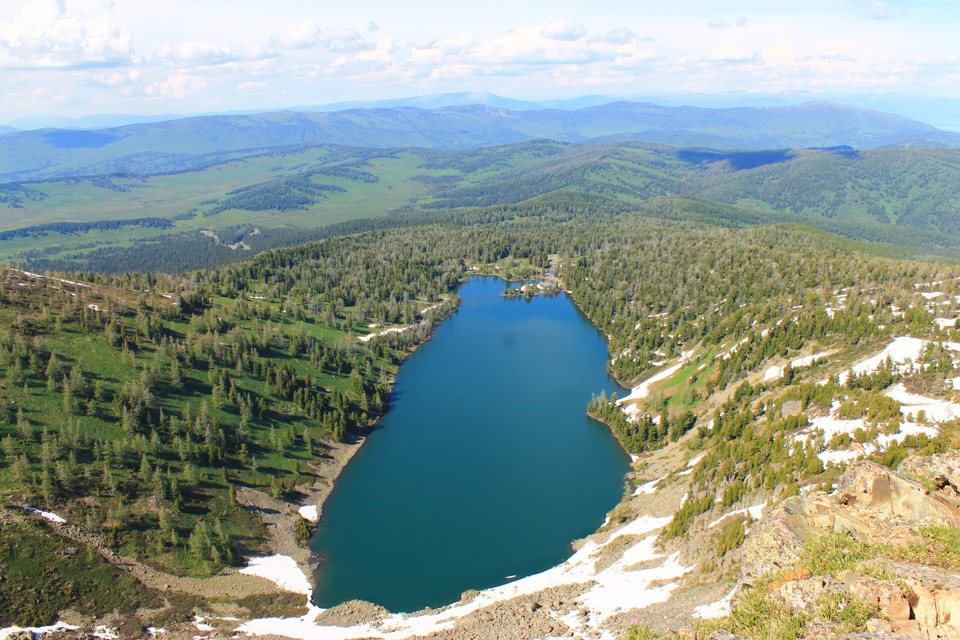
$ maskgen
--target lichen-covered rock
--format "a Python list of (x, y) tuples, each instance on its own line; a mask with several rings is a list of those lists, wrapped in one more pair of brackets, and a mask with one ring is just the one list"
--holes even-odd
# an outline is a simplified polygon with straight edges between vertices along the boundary
[(808, 534), (811, 529), (809, 516), (802, 498), (796, 497), (785, 500), (768, 516), (755, 525), (742, 546), (740, 580), (749, 582), (758, 577), (771, 572), (792, 567), (798, 563)]
[(946, 452), (929, 456), (912, 456), (907, 458), (899, 465), (897, 472), (905, 477), (917, 479), (925, 479), (948, 496), (956, 497), (960, 496), (960, 450), (950, 450)]
[(812, 611), (823, 597), (830, 593), (840, 591), (843, 587), (838, 581), (830, 577), (818, 576), (804, 579), (792, 580), (785, 582), (769, 595), (771, 599), (794, 610), (806, 612)]
[(839, 627), (835, 622), (816, 620), (808, 623), (806, 630), (806, 640), (837, 640), (839, 636), (838, 631)]

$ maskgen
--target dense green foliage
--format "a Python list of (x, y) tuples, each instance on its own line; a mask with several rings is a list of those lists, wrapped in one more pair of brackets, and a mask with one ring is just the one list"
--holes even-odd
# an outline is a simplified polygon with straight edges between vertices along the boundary
[[(0, 406), (0, 467), (6, 499), (55, 508), (103, 533), (108, 543), (173, 571), (206, 574), (234, 560), (234, 543), (256, 539), (259, 526), (232, 500), (236, 485), (259, 486), (278, 496), (317, 475), (326, 439), (341, 440), (368, 430), (387, 405), (389, 380), (405, 350), (427, 338), (433, 320), (455, 309), (455, 299), (440, 300), (456, 282), (459, 271), (429, 270), (398, 258), (392, 266), (381, 259), (383, 246), (337, 238), (299, 253), (271, 254), (238, 268), (195, 276), (192, 281), (165, 277), (131, 276), (102, 279), (93, 287), (10, 272), (0, 291), (0, 312), (7, 330), (0, 338)], [(364, 344), (351, 337), (372, 321), (415, 324), (415, 329)], [(405, 278), (412, 268), (423, 274), (411, 282)], [(410, 252), (400, 240), (396, 253)]]
[(39, 523), (16, 524), (6, 521), (0, 524), (0, 627), (17, 626), (44, 626), (57, 622), (61, 610), (70, 609), (85, 615), (102, 615), (116, 612), (125, 613), (144, 606), (157, 607), (161, 602), (132, 577), (110, 565), (88, 546), (68, 543)]

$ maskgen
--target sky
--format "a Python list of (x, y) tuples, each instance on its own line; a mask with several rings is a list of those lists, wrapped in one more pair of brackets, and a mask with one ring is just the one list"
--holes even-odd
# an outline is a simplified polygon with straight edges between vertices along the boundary
[(0, 0), (0, 123), (30, 116), (77, 116), (108, 113), (155, 114), (267, 109), (478, 90), (524, 100), (548, 100), (595, 94), (623, 97), (689, 93), (724, 94), (729, 92), (815, 94), (828, 93), (960, 97), (960, 0), (671, 0), (459, 0), (455, 2), (434, 0), (161, 0)]

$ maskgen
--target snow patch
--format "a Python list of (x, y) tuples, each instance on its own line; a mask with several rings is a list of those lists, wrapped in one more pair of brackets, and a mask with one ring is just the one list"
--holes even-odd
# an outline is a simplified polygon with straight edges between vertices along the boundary
[(196, 616), (193, 622), (196, 629), (200, 631), (213, 631), (217, 630), (213, 626), (208, 624), (205, 622), (206, 618), (202, 616)]
[(309, 581), (295, 561), (291, 557), (284, 555), (274, 555), (274, 556), (251, 558), (247, 566), (240, 570), (240, 573), (262, 577), (274, 582), (282, 589), (296, 593), (302, 593), (310, 596), (312, 592), (312, 587)]
[(694, 609), (693, 617), (703, 619), (711, 619), (723, 617), (729, 615), (731, 611), (733, 597), (736, 591), (735, 587), (725, 596), (721, 599), (715, 602), (699, 606)]
[(911, 413), (915, 415), (921, 411), (925, 412), (927, 419), (936, 422), (945, 422), (960, 417), (960, 405), (953, 402), (936, 400), (908, 392), (902, 383), (898, 384), (884, 394), (900, 403), (902, 413), (906, 415)]
[(707, 454), (707, 452), (702, 452), (693, 458), (689, 460), (687, 464), (687, 468), (692, 468), (696, 466)]
[(24, 505), (23, 510), (32, 514), (38, 515), (51, 522), (60, 523), (66, 523), (66, 520), (60, 516), (54, 513), (40, 510), (36, 508)]
[[(656, 533), (672, 519), (643, 516), (620, 528), (603, 544), (588, 542), (565, 562), (543, 572), (483, 591), (470, 603), (456, 604), (444, 610), (423, 615), (394, 614), (386, 619), (376, 628), (366, 625), (351, 627), (335, 627), (317, 626), (314, 621), (323, 610), (310, 605), (310, 611), (301, 618), (252, 620), (237, 628), (237, 632), (279, 635), (306, 640), (345, 640), (362, 637), (396, 640), (446, 631), (453, 627), (459, 619), (490, 605), (561, 585), (595, 583), (579, 598), (586, 608), (586, 617), (578, 615), (563, 617), (576, 633), (601, 629), (606, 620), (618, 612), (647, 607), (667, 600), (677, 585), (673, 580), (693, 570), (694, 566), (685, 566), (679, 563), (677, 553), (667, 557), (659, 566), (631, 572), (628, 567), (664, 557), (655, 551)], [(596, 571), (596, 562), (604, 548), (616, 539), (632, 535), (645, 536), (625, 550), (619, 561), (601, 571)], [(653, 582), (661, 583), (651, 588)]]
[(750, 518), (755, 521), (759, 521), (762, 517), (762, 511), (767, 506), (767, 502), (752, 507), (744, 508), (729, 512), (725, 514), (708, 524), (707, 528), (713, 528), (729, 517), (741, 514), (749, 514)]
[[(918, 360), (928, 341), (910, 337), (898, 337), (877, 354), (853, 366), (852, 370), (858, 375), (869, 374), (879, 370), (888, 359), (896, 365), (905, 365), (909, 361), (914, 361)], [(841, 385), (845, 384), (849, 376), (849, 371), (844, 371), (839, 376), (839, 381)], [(948, 342), (944, 345), (952, 348)]]
[(406, 327), (397, 327), (386, 329), (382, 331), (368, 334), (364, 336), (359, 336), (358, 339), (362, 342), (367, 342), (372, 339), (376, 337), (391, 333), (401, 333), (407, 331), (413, 327), (408, 326)]
[(678, 363), (658, 373), (644, 381), (632, 389), (630, 394), (621, 399), (617, 399), (617, 405), (622, 407), (626, 403), (646, 398), (649, 394), (650, 386), (673, 375), (684, 365), (683, 361)]
[(650, 495), (654, 493), (658, 484), (668, 477), (663, 475), (663, 477), (647, 482), (637, 487), (633, 493), (634, 496), (646, 495)]
[(310, 522), (316, 523), (319, 518), (319, 514), (317, 505), (306, 505), (299, 508), (298, 512), (301, 517), (306, 520)]
[(43, 635), (60, 631), (69, 631), (78, 629), (79, 627), (62, 622), (54, 623), (56, 624), (40, 627), (31, 627), (23, 628), (15, 626), (8, 627), (0, 630), (0, 640), (5, 640), (13, 635), (25, 632), (29, 633), (33, 636)]

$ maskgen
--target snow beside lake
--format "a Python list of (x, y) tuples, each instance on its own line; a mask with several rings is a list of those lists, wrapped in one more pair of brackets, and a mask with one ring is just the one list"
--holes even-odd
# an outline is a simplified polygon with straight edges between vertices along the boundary
[(644, 381), (632, 389), (630, 394), (617, 401), (617, 405), (622, 405), (627, 402), (646, 398), (649, 394), (649, 390), (651, 385), (667, 378), (678, 372), (684, 363), (680, 362), (658, 373)]
[(307, 521), (316, 523), (319, 518), (319, 513), (317, 505), (306, 505), (299, 508), (298, 512), (301, 517)]
[(634, 496), (645, 495), (649, 495), (655, 493), (657, 487), (660, 482), (664, 480), (668, 476), (663, 476), (663, 477), (647, 482), (637, 487), (633, 493)]
[(291, 592), (304, 594), (308, 596), (312, 595), (312, 587), (309, 581), (297, 564), (291, 557), (283, 555), (274, 555), (274, 556), (251, 558), (247, 566), (240, 570), (240, 573), (263, 577), (276, 583), (280, 588)]
[(379, 332), (371, 333), (367, 335), (357, 337), (362, 342), (366, 342), (376, 337), (387, 334), (392, 333), (401, 333), (407, 331), (413, 327), (408, 326), (406, 327), (399, 327), (389, 328)]
[[(693, 570), (694, 566), (683, 566), (678, 559), (678, 553), (665, 558), (654, 549), (657, 533), (673, 518), (641, 516), (613, 533), (604, 543), (587, 542), (565, 562), (543, 572), (481, 591), (471, 602), (453, 605), (442, 611), (420, 615), (393, 614), (376, 627), (366, 624), (349, 627), (318, 626), (314, 621), (323, 610), (311, 605), (308, 613), (300, 618), (251, 620), (235, 630), (250, 634), (279, 635), (306, 640), (345, 640), (357, 638), (382, 638), (386, 640), (396, 640), (446, 631), (452, 628), (458, 620), (487, 606), (562, 585), (594, 583), (579, 599), (586, 608), (586, 618), (568, 615), (561, 619), (578, 634), (601, 629), (606, 620), (619, 612), (645, 607), (666, 601), (677, 585), (673, 580)], [(626, 549), (619, 560), (601, 571), (596, 570), (596, 562), (606, 547), (625, 536), (644, 536)], [(628, 567), (662, 558), (663, 562), (654, 567), (633, 571)]]

